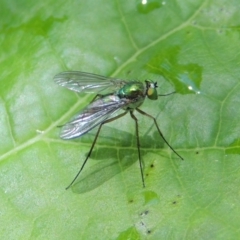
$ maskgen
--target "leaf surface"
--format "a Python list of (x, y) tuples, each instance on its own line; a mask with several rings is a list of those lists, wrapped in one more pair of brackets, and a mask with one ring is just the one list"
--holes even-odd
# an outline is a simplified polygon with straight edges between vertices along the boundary
[[(167, 239), (239, 239), (240, 207), (239, 203), (240, 193), (238, 189), (240, 182), (239, 105), (240, 101), (239, 68), (240, 59), (239, 30), (239, 0), (225, 1), (176, 0), (162, 1), (114, 1), (48, 1), (34, 3), (28, 0), (12, 1), (3, 0), (1, 4), (0, 43), (0, 117), (1, 127), (0, 150), (1, 220), (0, 235), (2, 239)], [(78, 171), (90, 148), (97, 129), (79, 139), (68, 141), (60, 140), (58, 126), (64, 124), (77, 112), (88, 104), (94, 96), (90, 94), (77, 94), (54, 84), (53, 75), (68, 70), (84, 71), (124, 79), (150, 80), (158, 81), (158, 94), (165, 94), (177, 90), (175, 94), (153, 101), (146, 99), (141, 109), (156, 118), (162, 132), (173, 148), (183, 157), (183, 162), (171, 151), (160, 137), (151, 120), (137, 113), (146, 187), (142, 188), (136, 143), (135, 125), (129, 114), (103, 127), (92, 155), (72, 190), (64, 191)]]

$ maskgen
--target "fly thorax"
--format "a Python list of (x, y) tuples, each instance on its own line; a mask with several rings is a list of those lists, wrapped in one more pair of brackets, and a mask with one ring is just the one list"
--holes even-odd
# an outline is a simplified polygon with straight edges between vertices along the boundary
[(126, 106), (122, 108), (125, 110), (129, 110), (138, 108), (141, 104), (142, 106), (143, 101), (144, 103), (144, 98), (142, 98), (132, 101), (129, 100), (129, 104)]
[(145, 88), (144, 84), (140, 82), (133, 81), (124, 85), (118, 92), (118, 96), (121, 98), (132, 99), (130, 100), (136, 99), (136, 100), (140, 98), (144, 98), (145, 96)]
[(145, 98), (146, 94), (146, 88), (144, 84), (140, 82), (134, 81), (133, 81), (124, 85), (118, 92), (118, 94), (119, 98), (124, 99), (129, 102), (127, 106), (123, 108), (126, 110), (130, 109), (134, 109), (140, 106), (143, 102)]

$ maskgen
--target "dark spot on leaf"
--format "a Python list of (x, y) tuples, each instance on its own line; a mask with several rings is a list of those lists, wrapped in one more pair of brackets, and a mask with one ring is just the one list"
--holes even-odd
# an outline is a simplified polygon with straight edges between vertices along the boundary
[(140, 212), (140, 216), (144, 216), (148, 214), (149, 212), (149, 210), (147, 210), (143, 211), (141, 214)]

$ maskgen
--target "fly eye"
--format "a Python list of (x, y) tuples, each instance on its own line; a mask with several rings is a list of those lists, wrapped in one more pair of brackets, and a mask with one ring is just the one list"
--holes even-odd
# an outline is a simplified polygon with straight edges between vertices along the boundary
[(147, 93), (148, 98), (152, 100), (154, 100), (158, 99), (158, 97), (157, 92), (155, 88), (150, 88), (152, 87), (148, 88)]

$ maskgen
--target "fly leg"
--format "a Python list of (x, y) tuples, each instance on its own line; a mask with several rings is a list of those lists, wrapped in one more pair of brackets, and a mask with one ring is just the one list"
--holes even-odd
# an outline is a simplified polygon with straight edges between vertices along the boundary
[(155, 125), (160, 135), (165, 142), (176, 155), (182, 160), (184, 160), (173, 148), (168, 142), (165, 138), (160, 130), (160, 129), (155, 118), (152, 116), (141, 110), (137, 108), (136, 109), (139, 113), (148, 117), (152, 119), (153, 119)]
[(88, 159), (91, 155), (93, 149), (95, 145), (99, 135), (101, 129), (104, 124), (111, 122), (115, 120), (124, 116), (129, 111), (125, 111), (125, 112), (114, 117), (106, 120), (100, 124), (98, 130), (96, 134), (93, 142), (91, 146), (90, 150), (87, 155), (87, 156), (82, 165), (80, 169), (77, 174), (69, 185), (66, 189), (66, 190), (70, 188), (76, 180), (80, 174), (84, 167), (87, 162)]
[(92, 103), (97, 99), (102, 98), (109, 95), (113, 95), (113, 93), (108, 93), (110, 94), (96, 94), (94, 98), (92, 99), (90, 103)]
[(145, 187), (145, 184), (143, 170), (143, 166), (141, 157), (140, 148), (139, 133), (138, 124), (138, 120), (134, 114), (132, 113), (134, 112), (130, 110), (130, 114), (132, 118), (133, 118), (135, 122), (136, 132), (137, 144), (138, 154), (139, 162), (141, 173), (141, 175), (143, 187)]

